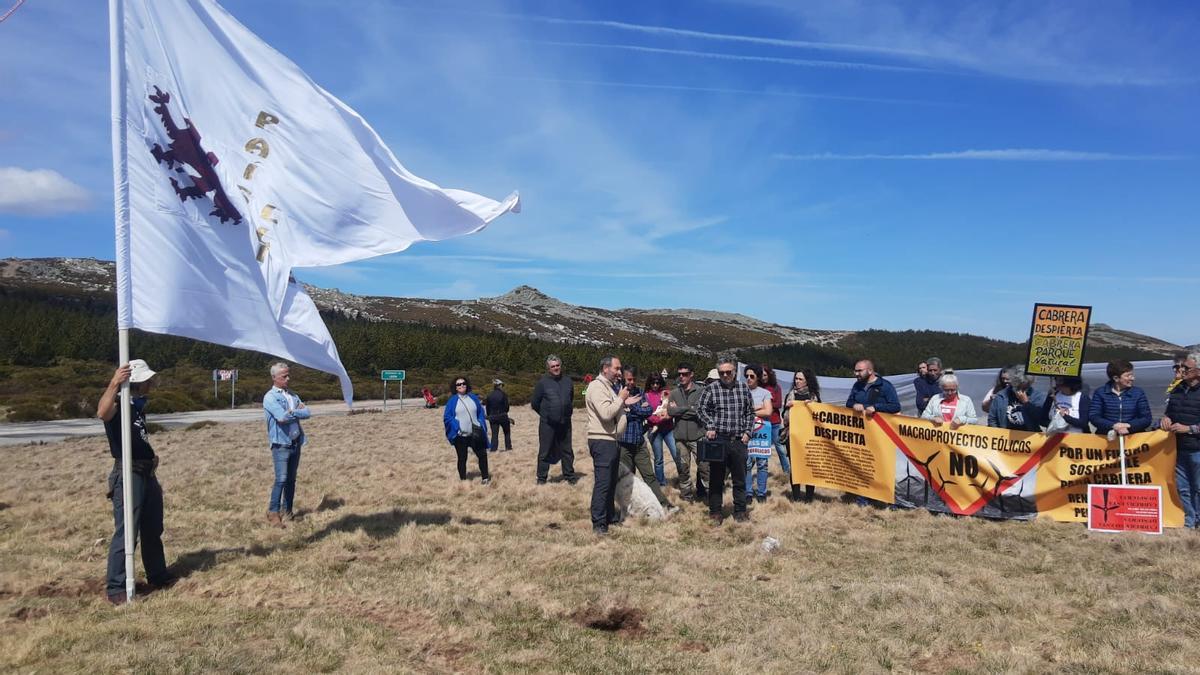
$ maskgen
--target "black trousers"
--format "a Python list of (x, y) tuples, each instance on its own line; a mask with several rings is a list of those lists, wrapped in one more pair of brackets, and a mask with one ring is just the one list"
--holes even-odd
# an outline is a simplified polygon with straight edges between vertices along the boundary
[(570, 420), (560, 423), (551, 423), (542, 418), (539, 422), (539, 449), (537, 469), (537, 479), (544, 482), (548, 477), (550, 465), (555, 462), (561, 460), (563, 478), (573, 479), (575, 475), (573, 468), (573, 452), (571, 448), (571, 424)]
[(457, 455), (457, 469), (460, 480), (465, 480), (467, 476), (466, 469), (469, 449), (474, 451), (480, 467), (481, 477), (485, 479), (490, 479), (486, 444), (480, 440), (476, 440), (471, 436), (459, 436), (454, 439), (454, 445)]
[(588, 447), (593, 460), (594, 482), (590, 508), (592, 524), (594, 528), (605, 527), (618, 519), (615, 506), (615, 492), (619, 476), (620, 447), (616, 441), (588, 439)]
[(718, 438), (727, 441), (724, 462), (710, 462), (710, 484), (708, 488), (709, 512), (713, 514), (720, 514), (723, 509), (723, 498), (726, 474), (731, 478), (733, 495), (733, 510), (735, 514), (747, 511), (746, 492), (746, 477), (747, 449), (740, 437), (731, 437), (718, 433)]
[[(164, 529), (163, 491), (153, 473), (144, 474), (134, 471), (131, 476), (134, 534), (134, 544), (136, 548), (140, 540), (143, 565), (148, 579), (151, 583), (163, 583), (171, 578), (166, 565), (162, 536)], [(123, 483), (119, 461), (114, 466), (109, 478), (114, 522), (114, 532), (110, 545), (107, 566), (106, 592), (111, 595), (125, 592), (126, 588), (123, 494)]]
[(511, 433), (511, 423), (507, 416), (502, 420), (489, 420), (492, 442), (492, 449), (496, 450), (500, 448), (499, 437), (499, 431), (503, 430), (505, 442), (504, 450), (512, 450)]

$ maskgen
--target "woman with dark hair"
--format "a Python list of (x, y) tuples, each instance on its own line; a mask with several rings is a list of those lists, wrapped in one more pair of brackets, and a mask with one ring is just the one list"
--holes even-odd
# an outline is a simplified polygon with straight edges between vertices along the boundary
[[(1065, 433), (1088, 433), (1088, 414), (1089, 398), (1083, 390), (1082, 378), (1075, 376), (1055, 377), (1052, 391), (1048, 394), (1044, 409), (1043, 418), (1049, 422), (1047, 432), (1054, 428)], [(1056, 414), (1062, 419), (1062, 423), (1056, 423), (1053, 418)], [(1065, 423), (1065, 428), (1057, 425)]]
[(780, 428), (782, 424), (783, 398), (782, 389), (778, 383), (773, 369), (764, 364), (762, 368), (762, 382), (759, 384), (771, 392), (772, 402), (772, 414), (770, 420), (772, 427), (772, 444), (779, 459), (784, 475), (790, 478), (791, 470), (791, 465), (786, 447), (781, 443)]
[(1109, 362), (1106, 372), (1110, 380), (1094, 392), (1089, 408), (1088, 419), (1100, 434), (1114, 433), (1122, 436), (1143, 431), (1149, 428), (1152, 420), (1148, 399), (1143, 390), (1133, 385), (1135, 378), (1132, 364), (1125, 360), (1114, 360)]
[[(755, 365), (747, 365), (743, 370), (743, 375), (752, 400), (756, 420), (754, 428), (757, 432), (763, 425), (769, 424), (772, 413), (771, 391), (760, 385), (762, 378), (762, 367)], [(769, 466), (770, 448), (767, 447), (765, 457), (747, 453), (746, 478), (745, 486), (747, 502), (753, 499), (760, 503), (766, 501)], [(752, 440), (748, 450), (754, 453)], [(765, 434), (767, 430), (763, 429), (761, 433)]]
[(457, 469), (460, 480), (467, 480), (466, 468), (469, 449), (474, 451), (480, 467), (482, 485), (488, 485), (490, 481), (487, 456), (488, 443), (487, 439), (485, 407), (476, 394), (472, 393), (469, 379), (463, 375), (452, 380), (451, 387), (452, 393), (445, 406), (443, 420), (447, 439), (455, 448), (457, 455)]
[(667, 403), (670, 393), (666, 386), (665, 378), (658, 374), (651, 374), (645, 381), (645, 397), (653, 412), (647, 420), (647, 436), (652, 449), (655, 478), (660, 486), (665, 487), (667, 483), (664, 468), (663, 445), (665, 443), (679, 472), (679, 457), (673, 433), (674, 422), (667, 409)]
[[(807, 402), (821, 403), (819, 382), (815, 373), (810, 369), (803, 369), (795, 372), (792, 389), (788, 393), (783, 402), (784, 412), (780, 435), (783, 443), (788, 446), (789, 460), (794, 459), (790, 450), (790, 416), (791, 410), (795, 405)], [(803, 485), (804, 491), (803, 500), (811, 503), (816, 489), (813, 485)], [(792, 483), (791, 496), (793, 501), (800, 499), (800, 491), (801, 485)], [(789, 474), (789, 483), (791, 479)]]

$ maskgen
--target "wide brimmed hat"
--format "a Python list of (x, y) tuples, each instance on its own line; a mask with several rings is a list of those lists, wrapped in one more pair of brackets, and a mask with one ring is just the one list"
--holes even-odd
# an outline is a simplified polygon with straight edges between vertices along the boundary
[(132, 359), (129, 364), (131, 370), (130, 379), (130, 383), (139, 383), (147, 381), (156, 375), (156, 371), (151, 370), (146, 361), (141, 359)]

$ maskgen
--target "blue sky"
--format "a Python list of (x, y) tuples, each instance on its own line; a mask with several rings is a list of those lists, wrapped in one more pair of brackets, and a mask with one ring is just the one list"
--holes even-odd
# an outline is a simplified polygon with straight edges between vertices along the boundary
[[(775, 322), (812, 328), (933, 328), (1023, 340), (1034, 302), (1094, 305), (1094, 320), (1186, 344), (1200, 342), (1196, 253), (1200, 240), (1200, 5), (1189, 2), (895, 2), (750, 0), (567, 2), (403, 2), (356, 0), (226, 0), (226, 9), (368, 119), (408, 169), (430, 181), (499, 198), (520, 189), (524, 212), (502, 217), (480, 234), (351, 265), (297, 271), (302, 281), (364, 294), (456, 298), (496, 295), (526, 283), (569, 302), (602, 307), (689, 307), (740, 312)], [(0, 27), (0, 256), (113, 256), (106, 2), (29, 0)]]

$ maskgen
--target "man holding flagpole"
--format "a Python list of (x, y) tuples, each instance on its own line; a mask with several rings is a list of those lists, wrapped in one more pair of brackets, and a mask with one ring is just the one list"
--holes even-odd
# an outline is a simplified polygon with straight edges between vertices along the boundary
[[(134, 359), (129, 363), (117, 368), (97, 407), (97, 416), (103, 421), (114, 464), (108, 479), (108, 497), (112, 500), (115, 529), (110, 545), (107, 567), (106, 597), (114, 606), (127, 602), (126, 579), (134, 573), (126, 568), (126, 545), (124, 511), (126, 496), (122, 456), (122, 431), (120, 418), (116, 414), (123, 401), (132, 419), (131, 450), (129, 478), (133, 542), (141, 539), (143, 564), (151, 587), (167, 587), (175, 581), (167, 569), (161, 536), (164, 530), (163, 493), (155, 475), (158, 459), (148, 441), (144, 408), (155, 374), (143, 359)], [(128, 395), (119, 391), (127, 382)]]
[[(339, 376), (346, 405), (352, 403), (352, 386), (333, 341), (312, 300), (292, 275), (293, 268), (332, 266), (402, 251), (417, 241), (438, 241), (477, 232), (505, 213), (520, 211), (516, 192), (500, 202), (465, 190), (443, 188), (408, 171), (361, 116), (312, 80), (294, 63), (260, 39), (213, 0), (109, 0), (117, 310), (119, 364), (129, 361), (129, 329), (181, 336), (268, 354)], [(126, 545), (127, 567), (132, 565), (131, 539)], [(122, 426), (128, 431), (129, 417), (122, 413)]]

